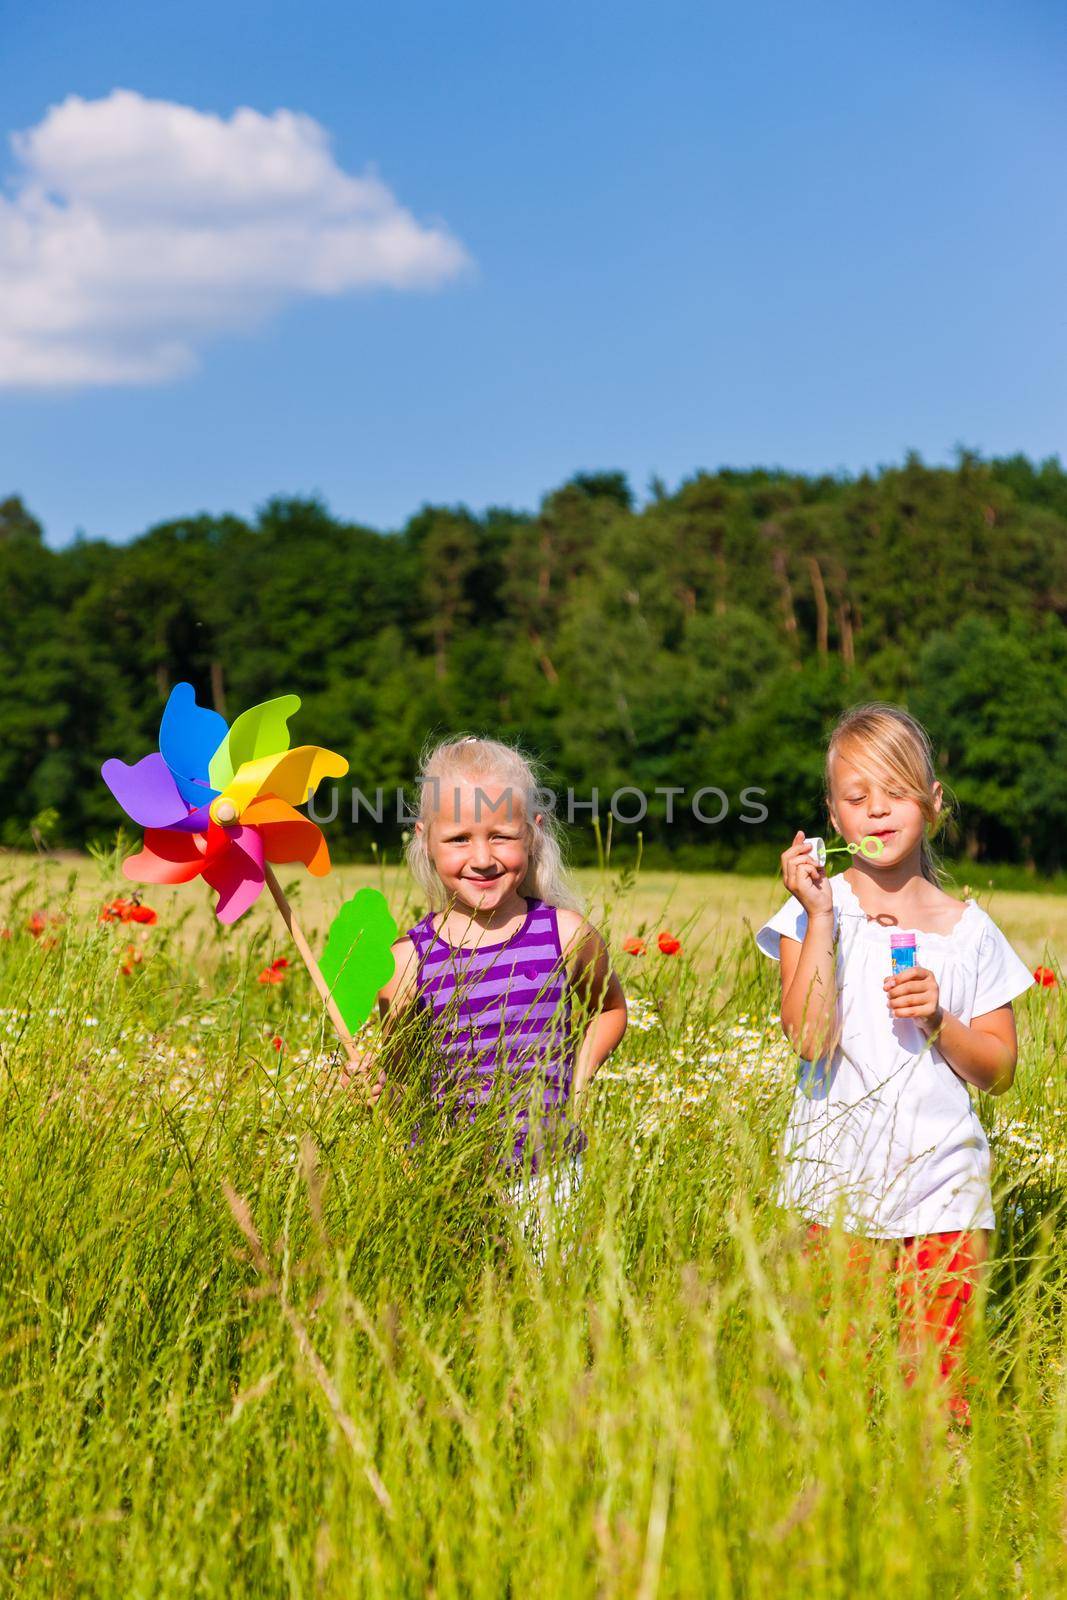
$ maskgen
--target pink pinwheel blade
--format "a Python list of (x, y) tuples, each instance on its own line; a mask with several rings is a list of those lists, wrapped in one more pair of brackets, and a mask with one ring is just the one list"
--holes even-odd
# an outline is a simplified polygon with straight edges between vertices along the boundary
[(227, 831), (231, 847), (204, 869), (203, 877), (219, 894), (215, 915), (224, 924), (232, 924), (249, 909), (258, 897), (265, 881), (263, 842), (254, 828), (238, 827)]
[(105, 782), (120, 805), (131, 819), (143, 827), (164, 828), (186, 823), (188, 809), (179, 792), (174, 779), (161, 754), (152, 753), (131, 766), (115, 757), (102, 764), (101, 772)]

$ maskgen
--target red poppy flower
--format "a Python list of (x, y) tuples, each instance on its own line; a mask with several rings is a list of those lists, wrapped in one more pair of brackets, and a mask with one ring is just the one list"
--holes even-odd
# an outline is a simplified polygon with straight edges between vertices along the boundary
[(285, 982), (285, 973), (272, 966), (268, 966), (261, 971), (257, 977), (257, 982), (264, 985), (279, 984)]
[(143, 954), (134, 944), (127, 945), (126, 957), (121, 968), (122, 975), (130, 976), (135, 965), (141, 964), (143, 960)]
[(119, 897), (103, 906), (98, 920), (107, 923), (120, 922), (127, 923), (132, 921), (140, 924), (153, 925), (158, 921), (156, 910), (141, 904), (139, 900)]
[(271, 969), (275, 971), (283, 971), (288, 968), (289, 963), (286, 957), (280, 957), (271, 962)]
[(5, 927), (0, 930), (0, 939), (9, 940), (12, 938), (12, 929)]
[(659, 950), (666, 955), (675, 955), (681, 950), (681, 942), (668, 931), (663, 931), (658, 936), (657, 942)]
[(622, 950), (626, 953), (636, 956), (641, 956), (645, 954), (647, 947), (644, 941), (638, 937), (632, 936), (623, 941)]
[(26, 925), (28, 930), (33, 937), (38, 938), (47, 926), (47, 919), (43, 912), (37, 911), (32, 914), (28, 920)]
[(280, 1052), (283, 1048), (284, 1042), (281, 1036), (275, 1035), (271, 1042), (274, 1049)]
[(1033, 975), (1037, 983), (1043, 987), (1053, 987), (1057, 986), (1057, 979), (1055, 973), (1050, 969), (1044, 966), (1038, 966), (1034, 971)]

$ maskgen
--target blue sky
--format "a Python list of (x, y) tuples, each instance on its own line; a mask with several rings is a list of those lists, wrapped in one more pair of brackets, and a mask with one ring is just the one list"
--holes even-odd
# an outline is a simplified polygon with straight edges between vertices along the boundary
[[(763, 463), (815, 471), (876, 467), (914, 448), (938, 462), (960, 442), (989, 453), (1059, 454), (1067, 441), (1067, 213), (1064, 197), (1066, 8), (1050, 4), (776, 3), (677, 5), (337, 4), (129, 3), (3, 0), (3, 134), (36, 128), (68, 95), (101, 102), (117, 88), (228, 120), (238, 107), (305, 113), (330, 135), (335, 166), (357, 178), (370, 165), (426, 237), (434, 224), (469, 261), (434, 285), (321, 293), (290, 286), (245, 329), (222, 317), (193, 341), (195, 370), (146, 382), (0, 387), (0, 494), (19, 491), (59, 545), (76, 531), (123, 540), (158, 521), (201, 510), (249, 513), (273, 493), (320, 493), (336, 514), (382, 528), (397, 527), (425, 501), (527, 507), (576, 470), (624, 468), (640, 493), (655, 473), (672, 486), (698, 468)], [(8, 198), (17, 193), (20, 159), (4, 149)]]

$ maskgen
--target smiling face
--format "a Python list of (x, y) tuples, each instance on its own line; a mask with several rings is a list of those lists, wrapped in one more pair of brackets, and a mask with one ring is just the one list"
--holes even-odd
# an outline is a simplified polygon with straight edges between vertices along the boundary
[[(490, 913), (506, 906), (516, 896), (528, 870), (531, 832), (520, 797), (514, 789), (485, 780), (477, 782), (462, 779), (441, 784), (441, 804), (428, 823), (426, 846), (447, 895), (471, 910)], [(533, 825), (541, 823), (538, 813)], [(415, 827), (422, 830), (421, 820)]]
[[(833, 825), (847, 843), (858, 843), (864, 836), (873, 835), (882, 839), (883, 851), (872, 863), (875, 868), (898, 864), (920, 848), (927, 821), (919, 801), (911, 797), (900, 784), (888, 775), (878, 779), (863, 773), (845, 756), (836, 751), (830, 757), (831, 791), (827, 799)], [(941, 784), (935, 782), (930, 792), (935, 813), (940, 811), (942, 802)]]

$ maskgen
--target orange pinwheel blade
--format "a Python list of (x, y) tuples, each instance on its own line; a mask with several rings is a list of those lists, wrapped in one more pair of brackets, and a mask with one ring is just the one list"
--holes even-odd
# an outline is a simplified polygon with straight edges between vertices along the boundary
[(278, 796), (270, 794), (252, 801), (242, 812), (242, 824), (256, 829), (263, 841), (265, 860), (274, 864), (302, 862), (313, 876), (325, 876), (330, 870), (330, 859), (326, 841), (319, 827)]

